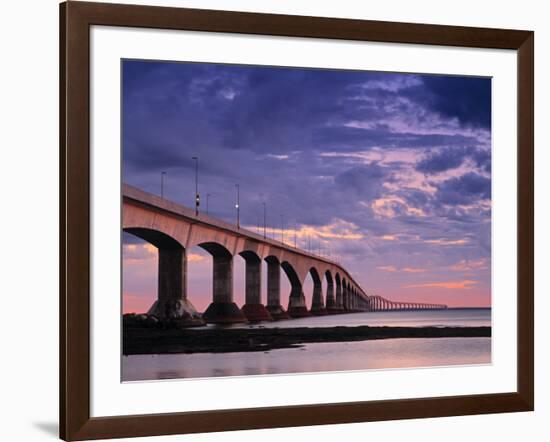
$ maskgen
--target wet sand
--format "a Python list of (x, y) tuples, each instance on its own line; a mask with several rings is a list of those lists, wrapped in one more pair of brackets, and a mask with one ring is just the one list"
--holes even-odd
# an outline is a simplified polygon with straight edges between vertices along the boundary
[(444, 338), (491, 337), (491, 327), (486, 326), (474, 327), (403, 327), (369, 326), (317, 328), (306, 327), (300, 328), (266, 328), (244, 329), (233, 328), (197, 329), (172, 329), (152, 328), (124, 325), (123, 330), (123, 355), (154, 354), (256, 352), (287, 348), (297, 348), (309, 343), (346, 342), (402, 338)]

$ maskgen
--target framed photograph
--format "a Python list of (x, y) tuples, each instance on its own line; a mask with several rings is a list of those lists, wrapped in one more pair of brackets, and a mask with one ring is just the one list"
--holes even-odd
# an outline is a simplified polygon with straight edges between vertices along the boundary
[(60, 278), (60, 436), (65, 441), (356, 422), (533, 410), (533, 101), (534, 32), (69, 1), (60, 6), (61, 271)]

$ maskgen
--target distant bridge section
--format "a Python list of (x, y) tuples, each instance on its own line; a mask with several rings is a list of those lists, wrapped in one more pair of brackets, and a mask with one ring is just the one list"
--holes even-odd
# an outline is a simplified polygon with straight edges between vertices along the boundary
[[(212, 302), (202, 316), (207, 323), (226, 323), (267, 320), (362, 311), (433, 309), (447, 308), (441, 305), (391, 302), (381, 297), (368, 295), (347, 270), (334, 261), (285, 244), (204, 214), (196, 215), (194, 210), (125, 184), (123, 188), (123, 230), (152, 244), (158, 249), (158, 298), (148, 312), (160, 318), (201, 318), (187, 294), (187, 250), (195, 246), (201, 247), (211, 255), (213, 260)], [(233, 288), (233, 259), (238, 255), (245, 259), (245, 304), (241, 309), (234, 303)], [(286, 309), (282, 306), (280, 284), (281, 268), (289, 280), (291, 288)], [(303, 285), (308, 273), (312, 278), (314, 286), (311, 309), (307, 308)], [(261, 299), (262, 261), (267, 262), (267, 304), (263, 304)], [(326, 292), (323, 294), (323, 278), (326, 282)]]

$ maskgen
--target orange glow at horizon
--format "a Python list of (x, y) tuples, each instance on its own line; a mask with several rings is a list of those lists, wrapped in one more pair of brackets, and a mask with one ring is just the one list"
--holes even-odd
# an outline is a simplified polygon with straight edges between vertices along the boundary
[[(373, 267), (375, 271), (364, 270), (370, 281), (366, 287), (368, 293), (379, 295), (389, 300), (408, 302), (427, 302), (447, 304), (451, 307), (491, 307), (490, 286), (476, 280), (477, 272), (485, 272), (489, 265), (488, 260), (476, 259), (474, 260), (462, 260), (449, 265), (438, 267), (420, 267), (386, 264)], [(158, 268), (157, 249), (149, 244), (125, 244), (123, 248), (123, 313), (143, 313), (148, 311), (157, 297), (157, 274)], [(187, 252), (189, 266), (189, 286), (188, 295), (191, 302), (202, 312), (211, 301), (211, 281), (212, 263), (208, 253), (197, 248)], [(235, 259), (235, 300), (240, 307), (244, 302), (244, 263)], [(286, 287), (287, 281), (283, 271), (281, 274), (281, 300), (284, 306), (288, 301), (289, 291)], [(462, 272), (463, 279), (450, 278), (440, 281), (436, 280), (442, 276), (442, 272), (451, 276), (455, 272)], [(310, 286), (309, 281), (303, 285), (306, 298), (311, 299)], [(262, 282), (262, 298), (265, 302), (266, 275)], [(326, 291), (326, 281), (323, 280), (323, 291)], [(458, 292), (463, 294), (457, 298)]]
[(406, 285), (402, 288), (433, 288), (456, 289), (463, 289), (467, 290), (471, 288), (479, 282), (472, 280), (464, 280), (462, 281), (457, 281), (437, 282), (425, 283)]

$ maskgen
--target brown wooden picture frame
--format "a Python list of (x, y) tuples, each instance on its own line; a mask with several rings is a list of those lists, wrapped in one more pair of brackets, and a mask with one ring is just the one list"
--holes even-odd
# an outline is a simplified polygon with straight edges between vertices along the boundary
[[(534, 410), (534, 109), (534, 33), (529, 31), (507, 30), (326, 18), (112, 4), (71, 1), (60, 6), (60, 437), (66, 440), (77, 440), (313, 425), (521, 411)], [(518, 336), (517, 359), (517, 391), (491, 394), (311, 405), (92, 418), (90, 412), (90, 136), (90, 29), (92, 25), (185, 30), (398, 43), (407, 43), (516, 50), (518, 57), (518, 88), (517, 130), (518, 136), (517, 285)]]

